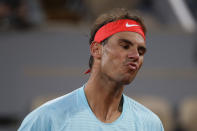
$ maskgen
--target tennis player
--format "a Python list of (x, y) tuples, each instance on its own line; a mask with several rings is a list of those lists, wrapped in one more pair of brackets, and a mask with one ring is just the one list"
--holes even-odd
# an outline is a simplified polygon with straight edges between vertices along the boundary
[(120, 8), (102, 15), (98, 17), (93, 26), (90, 39), (90, 50), (91, 54), (89, 63), (90, 69), (85, 73), (90, 73), (90, 77), (86, 84), (70, 93), (48, 102), (36, 109), (27, 116), (22, 123), (18, 131), (164, 131), (161, 121), (155, 114), (141, 104), (123, 94), (123, 91), (126, 85), (130, 84), (135, 78), (137, 73), (142, 65), (146, 51), (146, 35), (145, 37), (146, 30), (142, 20), (137, 16), (133, 16), (128, 10)]

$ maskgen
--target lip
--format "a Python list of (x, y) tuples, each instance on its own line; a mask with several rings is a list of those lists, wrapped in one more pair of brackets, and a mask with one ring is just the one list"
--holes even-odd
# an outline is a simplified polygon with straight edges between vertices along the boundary
[(130, 70), (137, 70), (138, 69), (138, 65), (135, 63), (130, 62), (130, 63), (127, 64)]

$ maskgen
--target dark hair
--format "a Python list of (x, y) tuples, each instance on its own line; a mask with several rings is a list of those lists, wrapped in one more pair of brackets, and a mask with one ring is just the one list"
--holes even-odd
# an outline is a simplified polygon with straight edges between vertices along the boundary
[[(93, 25), (91, 29), (91, 33), (90, 36), (91, 34), (89, 41), (90, 46), (91, 44), (94, 40), (95, 35), (98, 30), (103, 26), (108, 23), (111, 22), (122, 19), (129, 19), (133, 20), (137, 22), (141, 25), (144, 32), (145, 34), (146, 32), (146, 28), (141, 17), (134, 15), (129, 11), (127, 9), (123, 8), (116, 8), (118, 9), (113, 9), (113, 10), (105, 14), (103, 14), (97, 18)], [(93, 56), (90, 56), (89, 63), (89, 68), (91, 69), (94, 62), (94, 60)], [(106, 44), (108, 38), (104, 40), (103, 39), (102, 44)]]

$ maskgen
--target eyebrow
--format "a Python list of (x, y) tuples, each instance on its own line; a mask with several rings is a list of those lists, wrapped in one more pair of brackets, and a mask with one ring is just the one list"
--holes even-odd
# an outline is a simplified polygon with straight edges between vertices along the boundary
[(134, 44), (132, 42), (126, 39), (119, 39), (119, 42), (123, 42), (127, 43), (131, 45)]

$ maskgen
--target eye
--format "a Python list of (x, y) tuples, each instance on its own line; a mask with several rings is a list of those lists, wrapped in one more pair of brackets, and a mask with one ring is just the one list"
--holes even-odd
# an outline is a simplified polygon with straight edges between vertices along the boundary
[(125, 49), (129, 49), (129, 45), (123, 45), (121, 46)]
[(130, 46), (134, 45), (131, 43), (132, 42), (126, 39), (120, 39), (119, 41), (119, 45), (124, 49), (126, 50), (130, 48)]
[(144, 55), (146, 51), (146, 48), (142, 47), (139, 47), (138, 50), (140, 56)]
[(124, 42), (121, 42), (119, 43), (122, 48), (125, 49), (129, 49), (130, 45), (129, 44)]

